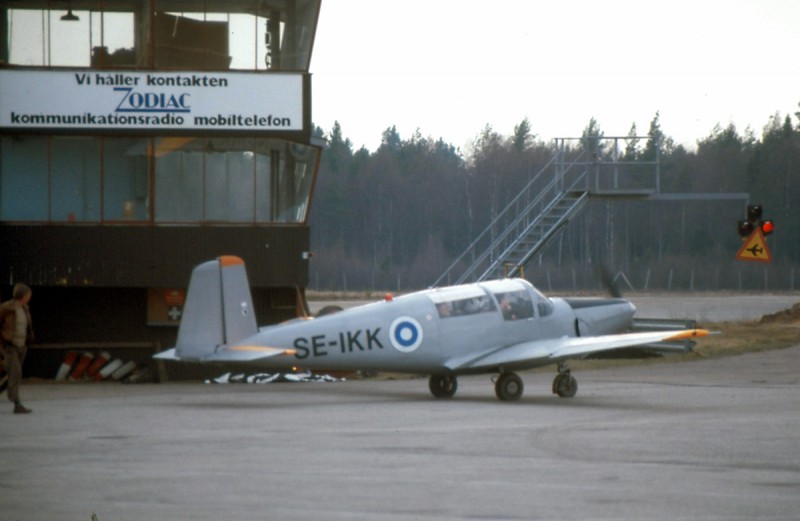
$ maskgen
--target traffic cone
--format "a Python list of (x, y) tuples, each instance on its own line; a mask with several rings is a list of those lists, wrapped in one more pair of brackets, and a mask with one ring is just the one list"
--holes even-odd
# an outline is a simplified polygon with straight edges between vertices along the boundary
[(78, 357), (78, 353), (75, 351), (68, 351), (57, 372), (55, 379), (57, 381), (64, 381), (71, 370), (73, 365)]

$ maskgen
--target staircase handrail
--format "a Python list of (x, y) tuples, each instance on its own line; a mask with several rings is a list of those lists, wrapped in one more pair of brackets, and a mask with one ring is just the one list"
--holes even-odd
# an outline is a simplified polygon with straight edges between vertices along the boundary
[[(564, 178), (574, 165), (576, 165), (585, 152), (580, 152), (572, 162), (556, 171), (554, 176), (532, 201), (525, 206), (513, 220), (511, 224), (496, 238), (492, 242), (486, 250), (474, 260), (472, 264), (461, 276), (456, 283), (461, 283), (490, 255), (494, 252), (496, 248), (523, 219), (531, 213), (531, 209), (540, 203), (543, 198)], [(556, 161), (564, 151), (558, 151), (531, 179), (526, 185), (512, 200), (491, 222), (484, 230), (444, 272), (430, 287), (437, 287), (461, 262), (468, 254), (473, 253), (476, 247), (515, 206), (522, 197), (527, 195), (533, 186)], [(584, 171), (571, 186), (572, 189), (583, 176)]]
[[(549, 204), (538, 213), (534, 219), (530, 221), (524, 229), (518, 232), (516, 230), (521, 218), (517, 219), (512, 225), (508, 227), (502, 235), (496, 239), (494, 245), (499, 246), (502, 241), (513, 231), (515, 237), (497, 257), (501, 259), (507, 257), (512, 250), (528, 235), (530, 231), (542, 221), (545, 217), (549, 216), (551, 210), (562, 201), (563, 196), (573, 191), (578, 184), (585, 179), (586, 175), (585, 169), (565, 190), (559, 192), (559, 196), (551, 200)], [(539, 242), (553, 235), (563, 224), (568, 213), (563, 215), (554, 223), (549, 232), (542, 236)], [(477, 280), (482, 280), (486, 278), (496, 266), (492, 263), (481, 275)], [(561, 180), (559, 179), (554, 179), (542, 192), (542, 196), (551, 190), (553, 184)], [(525, 210), (532, 210), (533, 203)]]
[[(575, 205), (574, 205), (558, 219), (550, 228), (546, 233), (544, 233), (535, 246), (537, 246), (549, 240), (561, 227), (565, 225), (569, 216), (574, 213)], [(537, 218), (525, 229), (518, 239), (512, 242), (500, 256), (502, 258), (508, 255), (512, 250), (518, 246), (522, 239), (532, 228), (538, 224), (541, 219)], [(515, 266), (509, 271), (508, 276), (511, 277), (515, 276), (519, 271), (520, 266), (524, 266), (530, 260), (532, 250), (525, 256), (519, 264)], [(568, 193), (586, 176), (586, 170), (579, 177), (564, 194)], [(484, 280), (496, 266), (489, 266), (480, 277), (479, 280)], [(586, 191), (576, 202), (587, 199)], [(548, 212), (559, 200), (553, 202), (554, 204), (549, 207)]]
[[(521, 231), (517, 238), (520, 239), (526, 234), (544, 218), (548, 215), (551, 210), (561, 201), (561, 198), (555, 198)], [(560, 194), (563, 195), (573, 191), (577, 184), (583, 180), (586, 174), (586, 170), (574, 180), (570, 186)], [(501, 256), (508, 254), (509, 250), (518, 244), (519, 240), (514, 240), (508, 248), (502, 252)], [(554, 228), (563, 220), (563, 216), (554, 224)]]
[[(470, 253), (474, 250), (477, 245), (493, 228), (505, 215), (510, 209), (531, 187), (557, 159), (557, 155), (554, 155), (531, 179), (521, 191), (517, 195), (490, 223), (472, 242), (451, 264), (437, 280), (433, 284), (431, 287), (437, 287), (442, 280)], [(487, 254), (488, 250), (480, 257)]]

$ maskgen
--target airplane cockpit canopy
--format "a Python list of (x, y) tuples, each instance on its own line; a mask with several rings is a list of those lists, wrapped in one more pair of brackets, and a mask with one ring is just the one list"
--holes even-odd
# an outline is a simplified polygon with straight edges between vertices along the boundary
[(512, 320), (531, 319), (536, 313), (540, 317), (545, 317), (553, 313), (554, 307), (551, 301), (531, 284), (523, 279), (502, 279), (502, 280), (486, 282), (481, 285), (495, 296), (505, 319)]
[(430, 298), (436, 306), (440, 318), (447, 318), (451, 317), (472, 315), (496, 310), (495, 304), (485, 290), (478, 286), (456, 286), (437, 290), (429, 294)]
[(505, 320), (515, 320), (530, 319), (536, 316), (545, 317), (553, 313), (554, 305), (549, 299), (528, 282), (521, 279), (504, 279), (472, 285), (457, 286), (437, 289), (427, 295), (435, 305), (440, 318), (446, 318), (471, 315), (495, 311), (499, 308)]

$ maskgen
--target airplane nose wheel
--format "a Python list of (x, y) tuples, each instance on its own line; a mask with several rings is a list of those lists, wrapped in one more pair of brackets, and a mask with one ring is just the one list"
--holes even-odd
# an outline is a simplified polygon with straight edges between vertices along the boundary
[(569, 398), (574, 397), (577, 392), (578, 386), (576, 379), (571, 376), (570, 369), (561, 363), (558, 368), (559, 373), (555, 378), (553, 382), (553, 393), (562, 398)]
[(517, 401), (522, 395), (524, 387), (521, 378), (515, 373), (501, 373), (498, 377), (495, 383), (495, 389), (497, 397), (501, 400), (506, 401)]
[(455, 376), (431, 375), (429, 381), (429, 388), (433, 396), (437, 398), (452, 398), (456, 392), (457, 388), (457, 380)]

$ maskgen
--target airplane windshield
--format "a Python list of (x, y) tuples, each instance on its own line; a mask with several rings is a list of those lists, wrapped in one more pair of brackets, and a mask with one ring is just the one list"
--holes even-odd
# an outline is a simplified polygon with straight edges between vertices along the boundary
[(532, 299), (528, 291), (524, 289), (519, 290), (505, 291), (499, 291), (495, 293), (504, 320), (520, 320), (533, 318), (534, 315)]
[(540, 317), (544, 317), (549, 315), (553, 313), (554, 307), (551, 301), (545, 296), (535, 288), (531, 288), (534, 298), (536, 302), (536, 306)]
[(446, 318), (471, 315), (487, 312), (495, 311), (496, 308), (491, 298), (482, 289), (475, 287), (470, 288), (460, 287), (456, 287), (434, 293), (429, 296), (436, 306), (440, 318)]

